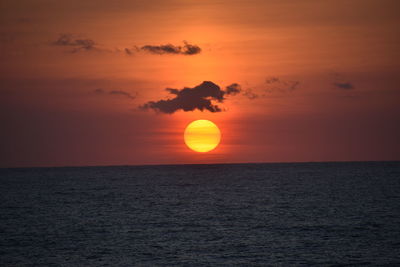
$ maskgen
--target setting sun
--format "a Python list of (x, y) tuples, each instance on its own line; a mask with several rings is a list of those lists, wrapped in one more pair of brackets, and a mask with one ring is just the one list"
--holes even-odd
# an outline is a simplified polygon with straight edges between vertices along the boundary
[(184, 140), (187, 146), (191, 149), (197, 152), (208, 152), (216, 148), (220, 142), (221, 137), (221, 133), (218, 127), (212, 122), (208, 120), (197, 120), (190, 123), (186, 128), (184, 134)]

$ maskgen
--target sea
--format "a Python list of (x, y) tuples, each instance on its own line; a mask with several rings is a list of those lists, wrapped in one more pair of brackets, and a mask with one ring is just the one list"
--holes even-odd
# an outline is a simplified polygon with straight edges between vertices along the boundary
[(359, 266), (400, 266), (400, 162), (337, 162), (333, 163), (294, 163), (134, 166), (33, 168), (0, 169), (0, 266)]

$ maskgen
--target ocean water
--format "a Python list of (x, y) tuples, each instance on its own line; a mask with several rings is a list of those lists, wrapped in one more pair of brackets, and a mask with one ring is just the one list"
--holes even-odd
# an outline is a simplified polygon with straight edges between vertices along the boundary
[(343, 265), (378, 266), (400, 266), (400, 162), (361, 162), (357, 163), (243, 164), (207, 165), (97, 167), (0, 169), (0, 266), (302, 266), (339, 266)]

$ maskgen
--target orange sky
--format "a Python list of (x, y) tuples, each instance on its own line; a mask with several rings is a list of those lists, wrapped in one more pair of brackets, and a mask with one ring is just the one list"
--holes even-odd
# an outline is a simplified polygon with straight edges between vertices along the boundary
[[(0, 135), (0, 167), (39, 166), (202, 163), (372, 160), (400, 160), (400, 94), (399, 90), (400, 22), (398, 1), (359, 0), (335, 1), (269, 1), (265, 0), (177, 1), (78, 1), (22, 0), (18, 1), (1, 1), (0, 6)], [(147, 102), (174, 98), (164, 88), (193, 88), (204, 81), (211, 81), (224, 90), (226, 86), (237, 82), (241, 87), (241, 93), (227, 97), (220, 105), (224, 112), (178, 111), (172, 114), (140, 109)], [(183, 144), (183, 131), (186, 125), (195, 119), (210, 119), (222, 130), (222, 141), (218, 148), (208, 154), (195, 154)], [(161, 55), (145, 51), (140, 47), (166, 45), (183, 46), (185, 41), (201, 48), (201, 52), (191, 55), (165, 53)], [(62, 34), (71, 39), (66, 43), (56, 43)], [(92, 45), (86, 48), (78, 40), (91, 41)]]

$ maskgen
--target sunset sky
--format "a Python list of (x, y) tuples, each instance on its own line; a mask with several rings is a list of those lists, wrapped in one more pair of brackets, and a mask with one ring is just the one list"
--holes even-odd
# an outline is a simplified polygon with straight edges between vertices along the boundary
[[(98, 1), (0, 0), (0, 167), (163, 164), (206, 163), (400, 160), (400, 28), (399, 1), (369, 0), (306, 0), (302, 1), (280, 0), (213, 0)], [(221, 144), (209, 153), (194, 153), (184, 144), (183, 133), (187, 124), (198, 119), (208, 119), (217, 124), (222, 133)], [(220, 95), (207, 95), (208, 85)], [(185, 105), (194, 110), (182, 110)]]

